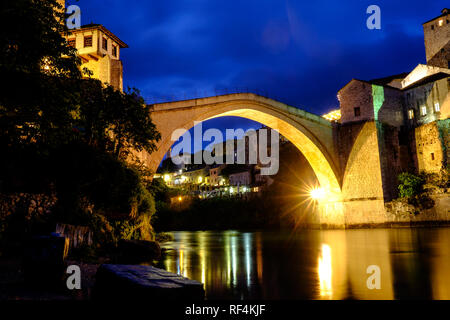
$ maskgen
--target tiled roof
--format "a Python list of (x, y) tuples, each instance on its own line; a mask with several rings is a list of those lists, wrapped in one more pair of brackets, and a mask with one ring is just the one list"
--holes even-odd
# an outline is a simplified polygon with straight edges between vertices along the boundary
[(69, 34), (74, 33), (78, 31), (86, 31), (92, 29), (92, 30), (96, 29), (100, 29), (101, 31), (107, 35), (116, 42), (118, 43), (121, 48), (128, 48), (128, 45), (120, 39), (110, 31), (100, 24), (95, 24), (91, 23), (91, 24), (84, 25), (79, 28), (81, 29), (73, 29), (69, 30)]

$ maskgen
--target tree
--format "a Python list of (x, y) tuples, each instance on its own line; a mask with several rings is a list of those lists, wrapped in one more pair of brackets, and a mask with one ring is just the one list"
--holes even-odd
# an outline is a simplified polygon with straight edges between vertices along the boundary
[(64, 21), (65, 15), (62, 6), (58, 4), (56, 0), (5, 0), (1, 2), (0, 21), (0, 69), (4, 72), (21, 72), (31, 74), (46, 74), (73, 77), (80, 77), (79, 65), (80, 61), (76, 54), (76, 50), (68, 45), (62, 34), (67, 31)]
[(0, 71), (4, 80), (0, 90), (0, 142), (9, 146), (16, 146), (31, 143), (55, 143), (60, 140), (64, 140), (71, 136), (72, 124), (72, 112), (75, 105), (76, 96), (67, 82), (68, 79), (80, 79), (81, 75), (79, 69), (80, 61), (76, 54), (76, 50), (69, 46), (61, 34), (65, 31), (63, 8), (54, 0), (7, 0), (2, 1), (0, 15)]
[(423, 186), (425, 182), (424, 179), (418, 176), (412, 174), (410, 173), (404, 172), (400, 174), (399, 174), (398, 178), (399, 182), (398, 188), (399, 192), (399, 196), (403, 198), (409, 198), (420, 194), (423, 190)]
[[(22, 155), (30, 155), (30, 160), (39, 164), (34, 176), (21, 175), (22, 180), (28, 178), (33, 183), (44, 181), (50, 186), (55, 185), (62, 213), (73, 213), (82, 208), (81, 201), (88, 198), (99, 210), (149, 219), (154, 210), (154, 200), (145, 188), (139, 172), (132, 168), (124, 161), (130, 149), (153, 151), (159, 134), (151, 120), (149, 108), (136, 89), (130, 89), (126, 92), (117, 91), (95, 79), (82, 79), (79, 69), (80, 61), (74, 48), (70, 47), (61, 34), (65, 31), (63, 10), (55, 0), (5, 0), (0, 4), (0, 18), (2, 25), (0, 32), (0, 72), (6, 80), (0, 88), (0, 146), (5, 155), (1, 158), (0, 185), (9, 185), (28, 164), (24, 161), (15, 162)], [(49, 188), (34, 185), (28, 189), (38, 192)], [(13, 192), (24, 192), (20, 189), (28, 183), (19, 182)]]
[(160, 140), (160, 133), (156, 130), (156, 126), (152, 122), (150, 115), (150, 107), (145, 104), (137, 89), (133, 88), (124, 93), (113, 89), (111, 86), (106, 89), (106, 103), (107, 113), (110, 126), (108, 127), (113, 143), (112, 153), (118, 158), (125, 159), (131, 149), (138, 151), (144, 150), (150, 153), (156, 149), (155, 141)]
[(60, 34), (66, 31), (62, 9), (55, 0), (8, 0), (1, 5), (0, 18), (5, 25), (0, 31), (0, 72), (9, 80), (0, 88), (0, 143), (4, 146), (15, 147), (32, 143), (41, 145), (41, 151), (47, 146), (53, 147), (81, 140), (104, 151), (110, 152), (118, 159), (126, 159), (130, 149), (152, 152), (155, 148), (155, 142), (160, 136), (151, 120), (149, 107), (145, 104), (137, 89), (130, 89), (126, 92), (122, 92), (93, 79), (82, 79), (79, 69), (80, 63), (75, 51)]
[(97, 147), (112, 154), (118, 159), (122, 160), (126, 159), (130, 150), (153, 152), (156, 147), (155, 142), (160, 139), (160, 135), (152, 121), (149, 107), (145, 104), (137, 89), (130, 89), (126, 92), (119, 91), (110, 86), (104, 87), (100, 81), (92, 79), (86, 79), (81, 82), (79, 107), (75, 110), (76, 127), (83, 131), (81, 135), (89, 145)]

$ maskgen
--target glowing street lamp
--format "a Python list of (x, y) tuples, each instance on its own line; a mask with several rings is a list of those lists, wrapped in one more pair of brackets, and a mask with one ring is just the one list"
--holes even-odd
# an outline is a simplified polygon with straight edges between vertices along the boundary
[(310, 197), (315, 200), (319, 200), (324, 198), (325, 196), (325, 192), (323, 188), (317, 187), (315, 188), (313, 188), (310, 192)]

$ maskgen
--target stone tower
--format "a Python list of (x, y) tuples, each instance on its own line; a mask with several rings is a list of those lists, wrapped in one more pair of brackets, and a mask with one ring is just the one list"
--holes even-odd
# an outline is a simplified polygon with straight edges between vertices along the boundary
[(426, 54), (427, 64), (430, 65), (445, 68), (449, 68), (450, 52), (450, 9), (444, 8), (439, 16), (423, 24), (424, 35)]
[[(78, 56), (81, 58), (82, 64), (80, 68), (89, 70), (90, 74), (85, 77), (92, 77), (112, 86), (118, 90), (123, 90), (123, 67), (120, 58), (120, 50), (129, 47), (115, 35), (102, 25), (98, 24), (89, 24), (76, 29), (72, 29), (63, 35), (67, 40), (69, 45), (77, 49)], [(65, 8), (66, 0), (57, 0), (58, 3)]]

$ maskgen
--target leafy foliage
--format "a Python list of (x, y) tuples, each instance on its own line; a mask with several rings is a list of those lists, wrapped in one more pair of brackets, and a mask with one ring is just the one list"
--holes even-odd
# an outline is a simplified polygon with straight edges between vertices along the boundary
[(81, 199), (86, 198), (95, 206), (95, 210), (116, 218), (136, 218), (142, 215), (151, 216), (155, 211), (154, 199), (144, 185), (139, 173), (128, 167), (125, 163), (114, 158), (111, 154), (98, 152), (95, 148), (81, 144), (71, 144), (59, 149), (52, 161), (52, 168), (49, 172), (54, 174), (55, 186), (58, 196), (61, 215), (72, 216), (77, 215), (77, 211), (83, 211)]
[[(140, 171), (126, 163), (131, 150), (152, 152), (160, 136), (151, 120), (149, 107), (145, 104), (137, 89), (132, 89), (122, 92), (93, 79), (83, 79), (80, 70), (80, 62), (75, 49), (68, 45), (62, 34), (67, 31), (63, 22), (64, 12), (55, 0), (6, 0), (1, 3), (0, 19), (2, 26), (0, 30), (0, 70), (3, 79), (7, 79), (0, 88), (0, 147), (3, 152), (0, 161), (0, 192), (56, 192), (59, 199), (53, 221), (88, 225), (99, 230), (103, 241), (114, 238), (110, 220), (124, 218), (131, 219), (130, 224), (139, 226), (139, 236), (148, 238), (152, 231), (150, 224), (151, 215), (155, 212), (155, 203), (152, 195), (146, 188)], [(86, 202), (93, 205), (95, 212), (87, 210)], [(107, 216), (104, 220), (99, 214)]]
[(16, 72), (32, 74), (42, 74), (62, 76), (77, 78), (81, 76), (79, 69), (80, 61), (76, 54), (76, 50), (68, 45), (62, 34), (68, 31), (64, 22), (65, 13), (63, 9), (56, 0), (6, 0), (1, 3), (0, 16), (1, 25), (0, 32), (0, 69), (4, 72)]
[(421, 193), (423, 189), (423, 186), (425, 182), (423, 178), (410, 173), (404, 172), (405, 173), (401, 173), (398, 177), (399, 183), (398, 188), (400, 197), (412, 197), (417, 195)]
[(409, 204), (414, 206), (415, 210), (415, 214), (417, 214), (424, 210), (432, 208), (435, 204), (434, 200), (431, 198), (424, 188), (425, 184), (431, 177), (421, 173), (421, 176), (417, 176), (413, 174), (405, 172), (398, 175), (399, 184), (398, 188), (399, 192), (399, 197), (407, 201)]
[(82, 81), (80, 90), (81, 94), (80, 104), (76, 114), (76, 126), (83, 129), (83, 137), (88, 144), (98, 146), (114, 154), (117, 159), (126, 159), (131, 148), (137, 151), (145, 150), (150, 153), (154, 151), (156, 147), (154, 141), (160, 140), (160, 135), (155, 126), (151, 120), (149, 106), (146, 105), (138, 90), (134, 88), (123, 93), (109, 86), (104, 88), (100, 81), (91, 79)]

